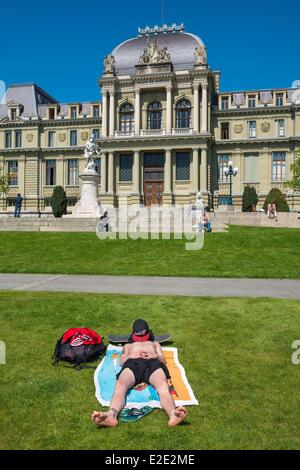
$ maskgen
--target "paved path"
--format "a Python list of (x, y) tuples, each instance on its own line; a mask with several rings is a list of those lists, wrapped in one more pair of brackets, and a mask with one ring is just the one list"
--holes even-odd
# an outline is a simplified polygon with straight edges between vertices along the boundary
[(109, 276), (87, 275), (57, 275), (35, 274), (0, 274), (0, 290), (27, 291), (51, 291), (74, 292), (109, 293), (157, 295), (202, 296), (227, 297), (229, 296), (246, 297), (300, 298), (300, 280), (258, 279), (200, 278), (160, 277), (130, 276)]

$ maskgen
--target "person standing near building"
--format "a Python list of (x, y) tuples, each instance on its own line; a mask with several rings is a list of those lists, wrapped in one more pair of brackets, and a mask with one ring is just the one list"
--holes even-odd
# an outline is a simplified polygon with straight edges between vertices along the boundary
[(22, 198), (20, 193), (18, 193), (15, 202), (15, 210), (14, 215), (15, 219), (17, 217), (19, 218), (21, 214), (21, 209), (23, 198)]

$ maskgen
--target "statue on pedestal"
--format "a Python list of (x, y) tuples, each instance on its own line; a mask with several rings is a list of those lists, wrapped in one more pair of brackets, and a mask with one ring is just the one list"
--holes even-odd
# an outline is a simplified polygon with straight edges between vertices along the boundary
[(204, 45), (199, 45), (199, 46), (195, 48), (195, 53), (194, 51), (195, 59), (195, 65), (206, 65), (207, 63), (207, 56), (206, 49)]
[(86, 160), (86, 166), (84, 171), (85, 175), (87, 173), (95, 173), (95, 167), (96, 167), (94, 159), (96, 155), (99, 156), (101, 155), (101, 151), (95, 141), (94, 135), (92, 135), (89, 139), (85, 145), (84, 154), (84, 156)]
[(104, 73), (113, 73), (114, 71), (115, 61), (116, 63), (115, 58), (112, 54), (108, 54), (104, 59)]

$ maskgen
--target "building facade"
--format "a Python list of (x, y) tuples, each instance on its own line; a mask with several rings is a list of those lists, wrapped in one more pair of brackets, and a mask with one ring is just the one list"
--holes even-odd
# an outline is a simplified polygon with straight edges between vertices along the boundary
[(233, 181), (233, 203), (240, 207), (244, 186), (255, 186), (262, 202), (271, 188), (278, 187), (287, 194), (289, 205), (300, 210), (300, 196), (287, 191), (283, 182), (291, 176), (290, 168), (300, 147), (300, 80), (287, 89), (257, 90), (233, 92), (220, 92), (220, 72), (212, 70), (208, 64), (205, 46), (200, 38), (184, 31), (183, 25), (140, 29), (138, 36), (122, 43), (105, 57), (103, 73), (99, 79), (102, 101), (75, 103), (60, 103), (34, 84), (11, 85), (0, 107), (0, 166), (9, 178), (9, 194), (0, 200), (0, 212), (12, 211), (16, 195), (20, 192), (24, 198), (24, 210), (28, 212), (50, 211), (50, 199), (55, 185), (62, 185), (66, 191), (70, 211), (80, 195), (79, 176), (84, 169), (83, 148), (88, 138), (93, 132), (102, 151), (101, 158), (96, 162), (99, 174), (99, 196), (102, 203), (118, 206), (125, 197), (130, 204), (137, 203), (148, 206), (166, 204), (190, 203), (200, 189), (210, 206), (216, 206), (224, 201), (229, 192), (229, 184), (224, 169), (231, 159), (240, 171)]

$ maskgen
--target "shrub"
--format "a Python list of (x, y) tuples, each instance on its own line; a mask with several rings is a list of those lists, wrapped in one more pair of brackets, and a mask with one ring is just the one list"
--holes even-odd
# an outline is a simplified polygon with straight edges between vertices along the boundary
[(51, 200), (51, 204), (52, 210), (54, 217), (62, 217), (63, 214), (66, 213), (67, 205), (67, 201), (66, 194), (62, 186), (56, 186), (53, 191), (52, 197)]
[(257, 204), (258, 200), (258, 196), (256, 191), (255, 188), (247, 185), (244, 189), (243, 195), (242, 210), (244, 212), (251, 212), (253, 211), (253, 207), (255, 208)]
[(266, 198), (264, 203), (263, 208), (266, 212), (269, 203), (275, 203), (277, 212), (289, 212), (289, 207), (286, 201), (284, 194), (277, 188), (272, 188), (274, 189), (271, 189)]

